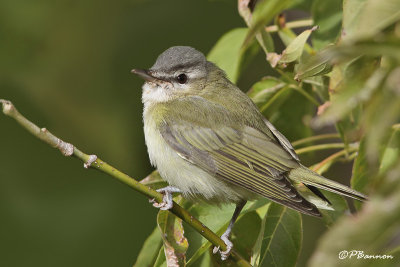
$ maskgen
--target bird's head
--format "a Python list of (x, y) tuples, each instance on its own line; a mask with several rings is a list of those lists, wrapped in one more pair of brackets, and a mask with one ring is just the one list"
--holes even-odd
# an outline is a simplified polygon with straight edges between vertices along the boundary
[(222, 71), (212, 63), (207, 61), (205, 56), (194, 48), (186, 46), (174, 46), (163, 52), (157, 59), (154, 65), (149, 70), (139, 69), (133, 69), (132, 73), (137, 74), (146, 81), (143, 87), (143, 92), (142, 99), (144, 103), (151, 103), (164, 102), (178, 98), (188, 96), (199, 95), (206, 85), (211, 80), (208, 78), (215, 76), (214, 73), (219, 72), (225, 77)]

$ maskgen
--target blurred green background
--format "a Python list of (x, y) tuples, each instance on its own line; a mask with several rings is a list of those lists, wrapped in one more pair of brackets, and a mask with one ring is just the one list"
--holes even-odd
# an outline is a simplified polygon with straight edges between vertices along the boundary
[[(129, 73), (133, 67), (145, 68), (150, 67), (161, 52), (172, 45), (190, 45), (207, 54), (219, 38), (231, 28), (246, 26), (237, 12), (237, 1), (194, 1), (174, 0), (170, 1), (134, 0), (103, 1), (43, 0), (5, 0), (0, 2), (0, 98), (11, 100), (23, 114), (41, 127), (45, 127), (58, 136), (72, 143), (85, 152), (97, 154), (104, 160), (137, 179), (143, 178), (152, 170), (147, 157), (142, 128), (141, 80)], [(0, 115), (0, 266), (132, 266), (143, 242), (155, 226), (157, 210), (151, 207), (146, 198), (108, 176), (97, 171), (84, 169), (81, 162), (72, 158), (66, 158), (25, 131), (12, 120)], [(315, 246), (315, 239), (323, 230), (322, 221), (304, 216), (304, 240), (300, 266), (305, 262)], [(257, 60), (251, 64), (239, 82), (239, 86), (245, 91), (270, 70), (260, 53)]]

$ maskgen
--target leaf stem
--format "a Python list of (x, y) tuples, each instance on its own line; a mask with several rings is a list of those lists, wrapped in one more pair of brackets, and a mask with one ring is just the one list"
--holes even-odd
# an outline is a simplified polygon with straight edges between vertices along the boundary
[(294, 77), (289, 76), (287, 73), (282, 70), (278, 68), (274, 69), (280, 74), (281, 74), (282, 78), (288, 83), (287, 87), (295, 90), (302, 94), (305, 97), (311, 102), (318, 107), (319, 105), (320, 107), (320, 103), (316, 100), (310, 95), (302, 88), (297, 85), (297, 81), (295, 82), (293, 78)]
[(318, 103), (318, 101), (309, 94), (302, 88), (296, 85), (292, 84), (290, 85), (289, 86), (289, 87), (297, 91), (305, 97), (312, 103), (318, 107), (319, 105), (320, 107), (320, 103)]
[(305, 138), (292, 142), (292, 144), (294, 147), (299, 146), (306, 143), (313, 142), (321, 140), (329, 139), (333, 139), (340, 138), (340, 135), (336, 133), (332, 133), (328, 134), (323, 134), (309, 137)]
[(310, 146), (303, 148), (297, 149), (296, 152), (298, 154), (302, 154), (313, 151), (324, 150), (329, 149), (344, 148), (345, 146), (345, 144), (341, 143), (330, 143), (328, 144), (322, 144)]
[[(66, 156), (73, 156), (83, 161), (85, 169), (91, 167), (108, 174), (112, 177), (125, 184), (140, 193), (151, 199), (155, 199), (158, 203), (163, 200), (163, 195), (147, 186), (140, 183), (131, 177), (105, 162), (96, 156), (87, 154), (83, 152), (71, 144), (63, 141), (44, 128), (40, 128), (19, 113), (13, 104), (9, 101), (0, 99), (0, 103), (2, 104), (4, 114), (16, 120), (19, 124), (33, 135), (51, 146), (58, 149)], [(187, 223), (208, 240), (216, 246), (220, 246), (222, 250), (226, 250), (226, 246), (223, 240), (208, 228), (195, 218), (187, 211), (175, 202), (174, 202), (173, 207), (170, 211)], [(251, 266), (248, 262), (235, 251), (232, 250), (231, 256), (232, 256), (238, 266)]]
[(342, 156), (346, 155), (350, 152), (353, 152), (357, 150), (357, 148), (353, 147), (348, 150), (344, 149), (333, 154), (323, 160), (313, 167), (313, 171), (318, 172), (318, 170), (322, 168), (324, 165), (333, 163), (334, 162)]
[[(290, 29), (304, 27), (312, 26), (314, 23), (312, 19), (302, 19), (304, 20), (299, 20), (288, 22), (285, 25), (285, 27)], [(265, 26), (265, 31), (272, 33), (272, 32), (276, 32), (280, 29), (279, 28), (277, 25), (271, 25), (266, 27)]]
[(279, 90), (276, 94), (274, 94), (272, 98), (260, 108), (260, 112), (262, 113), (270, 106), (274, 103), (276, 99), (280, 97), (280, 95), (282, 95), (289, 87), (287, 86), (285, 86)]

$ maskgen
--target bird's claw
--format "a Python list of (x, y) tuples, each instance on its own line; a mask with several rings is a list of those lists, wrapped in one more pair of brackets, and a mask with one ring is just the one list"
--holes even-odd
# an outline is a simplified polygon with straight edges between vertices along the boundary
[(177, 189), (172, 187), (167, 187), (156, 190), (156, 191), (163, 194), (163, 201), (160, 203), (156, 202), (155, 199), (150, 199), (149, 202), (154, 204), (153, 205), (153, 206), (162, 210), (168, 210), (172, 208), (173, 206), (172, 192), (177, 192)]
[(213, 254), (220, 252), (221, 256), (221, 260), (226, 260), (230, 254), (231, 251), (233, 247), (233, 244), (225, 234), (224, 233), (221, 237), (221, 238), (224, 242), (227, 248), (225, 251), (221, 251), (220, 248), (220, 246), (216, 247), (214, 247), (213, 252)]
[(156, 202), (157, 201), (153, 198), (154, 199), (150, 199), (149, 202), (152, 203), (153, 207), (159, 208), (159, 209), (163, 210), (172, 208), (172, 206), (169, 208), (165, 208), (167, 207), (167, 203), (166, 203), (163, 198), (163, 202), (160, 203)]

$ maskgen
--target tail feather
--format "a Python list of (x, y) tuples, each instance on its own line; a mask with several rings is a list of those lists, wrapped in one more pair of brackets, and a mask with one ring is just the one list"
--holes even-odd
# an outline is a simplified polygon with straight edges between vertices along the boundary
[(307, 188), (320, 198), (325, 201), (330, 205), (331, 205), (333, 204), (329, 201), (330, 200), (326, 198), (320, 190), (315, 187), (311, 185), (305, 185)]
[(337, 182), (328, 179), (318, 174), (313, 171), (302, 165), (301, 167), (294, 169), (289, 172), (288, 177), (291, 180), (321, 189), (329, 191), (338, 194), (352, 198), (362, 201), (367, 200), (367, 196), (359, 192)]

